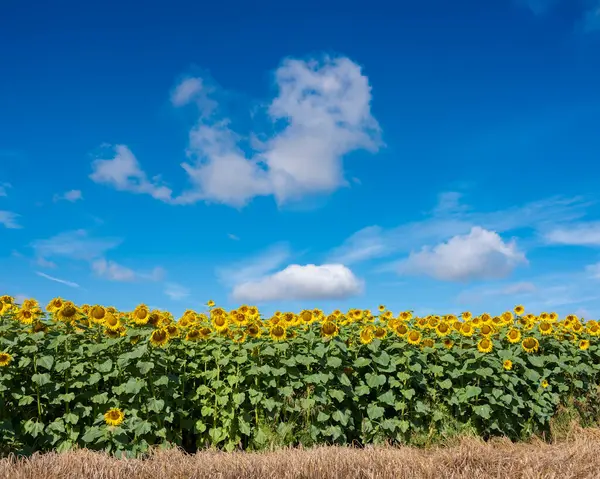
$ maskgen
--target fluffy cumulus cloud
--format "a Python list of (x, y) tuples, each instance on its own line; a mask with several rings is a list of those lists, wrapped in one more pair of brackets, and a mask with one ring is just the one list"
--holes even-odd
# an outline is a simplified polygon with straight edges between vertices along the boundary
[(376, 151), (380, 145), (380, 128), (371, 113), (371, 88), (367, 78), (356, 63), (344, 56), (320, 61), (285, 60), (274, 73), (278, 94), (268, 105), (267, 114), (278, 130), (270, 136), (260, 132), (253, 132), (252, 137), (262, 138), (260, 142), (255, 142), (253, 151), (249, 152), (240, 146), (241, 136), (231, 129), (229, 118), (216, 118), (210, 114), (215, 107), (209, 100), (201, 78), (186, 78), (174, 90), (171, 97), (173, 105), (180, 106), (201, 97), (203, 101), (193, 101), (200, 109), (199, 120), (189, 133), (188, 161), (181, 165), (187, 174), (192, 186), (177, 196), (155, 179), (149, 179), (131, 151), (124, 145), (116, 145), (113, 158), (95, 160), (91, 179), (119, 190), (147, 194), (168, 203), (185, 204), (206, 200), (241, 207), (255, 197), (273, 195), (279, 205), (308, 195), (329, 193), (347, 184), (343, 171), (343, 158), (350, 152), (362, 149)]
[(587, 246), (600, 246), (600, 222), (580, 222), (582, 223), (571, 224), (567, 226), (555, 228), (546, 233), (545, 238), (549, 243), (566, 245)]
[(338, 299), (359, 295), (363, 289), (363, 282), (355, 276), (349, 268), (340, 264), (310, 265), (301, 265), (293, 264), (280, 271), (262, 278), (242, 283), (235, 286), (232, 295), (236, 301), (249, 302), (264, 302), (282, 300), (305, 300)]
[(517, 265), (527, 263), (524, 253), (520, 252), (514, 242), (505, 243), (497, 233), (478, 227), (473, 227), (469, 234), (455, 236), (446, 242), (433, 247), (424, 247), (418, 252), (412, 254), (396, 266), (399, 273), (409, 275), (424, 275), (445, 281), (466, 281), (480, 279), (497, 279), (507, 277)]

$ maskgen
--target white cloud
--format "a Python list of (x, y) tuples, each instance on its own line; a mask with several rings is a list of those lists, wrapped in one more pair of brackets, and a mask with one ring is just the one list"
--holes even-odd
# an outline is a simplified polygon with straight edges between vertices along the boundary
[(93, 173), (89, 176), (94, 182), (107, 185), (121, 191), (127, 191), (140, 194), (148, 194), (157, 199), (168, 202), (171, 198), (171, 190), (165, 186), (161, 186), (157, 178), (149, 179), (144, 171), (143, 173), (137, 160), (131, 151), (125, 145), (116, 145), (110, 159), (96, 159), (92, 164)]
[(55, 194), (53, 198), (53, 201), (57, 201), (64, 200), (71, 202), (75, 202), (83, 199), (82, 192), (79, 190), (70, 190), (60, 195), (59, 194)]
[(600, 222), (589, 222), (585, 223), (577, 223), (554, 229), (545, 234), (545, 239), (550, 243), (567, 245), (588, 246), (600, 246)]
[(23, 228), (18, 223), (17, 219), (20, 215), (13, 212), (0, 210), (0, 224), (4, 225), (5, 228), (10, 229), (18, 229)]
[(460, 203), (461, 196), (451, 193), (441, 193), (437, 206), (422, 219), (404, 224), (394, 228), (385, 229), (375, 225), (366, 227), (350, 236), (338, 247), (333, 250), (327, 261), (351, 264), (376, 258), (382, 258), (400, 252), (406, 252), (423, 245), (441, 242), (457, 235), (466, 234), (475, 226), (501, 233), (522, 229), (548, 230), (553, 224), (567, 222), (579, 219), (584, 216), (589, 203), (580, 197), (571, 198), (553, 197), (501, 210), (486, 212), (473, 211), (469, 206)]
[(94, 273), (100, 277), (113, 281), (118, 281), (123, 282), (128, 281), (132, 281), (136, 278), (136, 274), (133, 270), (123, 266), (113, 261), (108, 261), (103, 258), (93, 262), (91, 266)]
[(179, 107), (187, 104), (203, 90), (203, 82), (201, 78), (196, 78), (192, 77), (190, 78), (186, 78), (179, 83), (173, 91), (171, 95), (171, 101), (174, 106)]
[(80, 285), (74, 282), (69, 281), (57, 278), (46, 274), (42, 272), (36, 272), (37, 275), (46, 279), (59, 283), (63, 284), (67, 286), (75, 288), (79, 288), (81, 286)]
[(363, 289), (363, 282), (356, 277), (351, 270), (340, 264), (310, 265), (301, 265), (293, 264), (278, 272), (260, 279), (239, 284), (234, 287), (232, 294), (236, 301), (249, 302), (264, 302), (282, 300), (304, 300), (339, 299), (359, 295)]
[(7, 195), (7, 188), (10, 188), (12, 184), (8, 183), (0, 183), (0, 197), (6, 197)]
[(40, 257), (36, 259), (35, 263), (39, 266), (43, 268), (56, 268), (57, 266), (54, 262), (47, 260), (44, 257)]
[(231, 233), (228, 233), (227, 235), (229, 239), (236, 241), (239, 241), (240, 239), (239, 237)]
[(81, 229), (77, 230), (64, 232), (47, 239), (33, 241), (31, 245), (35, 252), (37, 257), (46, 260), (50, 258), (63, 257), (78, 260), (90, 261), (101, 257), (109, 250), (116, 248), (122, 241), (117, 238), (92, 238), (87, 231)]
[(216, 272), (217, 276), (222, 283), (230, 286), (258, 279), (277, 269), (285, 263), (289, 258), (291, 254), (289, 246), (284, 243), (279, 243), (274, 245), (257, 255), (226, 267), (218, 268)]
[(168, 296), (174, 301), (178, 301), (189, 297), (190, 293), (189, 289), (181, 285), (174, 283), (168, 283), (164, 292)]
[(515, 242), (505, 243), (497, 233), (478, 227), (473, 227), (468, 235), (456, 235), (448, 241), (437, 245), (433, 248), (423, 247), (420, 252), (410, 254), (408, 258), (397, 265), (397, 270), (400, 274), (411, 275), (424, 275), (446, 281), (467, 281), (477, 279), (496, 279), (508, 276), (516, 266), (527, 262), (524, 254), (518, 250)]
[(163, 280), (165, 273), (163, 269), (159, 267), (154, 268), (150, 273), (139, 272), (124, 266), (114, 261), (103, 258), (99, 258), (91, 263), (92, 271), (98, 276), (111, 281), (123, 282), (127, 282), (139, 280), (158, 281)]
[[(228, 119), (209, 119), (209, 112), (216, 106), (207, 102), (207, 98), (197, 102), (200, 111), (198, 124), (190, 131), (188, 153), (189, 160), (181, 165), (188, 175), (193, 187), (174, 198), (170, 189), (149, 180), (132, 153), (123, 145), (118, 145), (113, 159), (98, 160), (93, 163), (92, 180), (123, 191), (148, 194), (167, 203), (186, 204), (206, 200), (243, 208), (253, 197), (273, 195), (279, 205), (309, 195), (329, 193), (348, 184), (344, 178), (342, 161), (345, 155), (353, 151), (363, 149), (374, 151), (380, 146), (379, 126), (371, 114), (371, 89), (366, 77), (359, 66), (347, 58), (325, 58), (322, 62), (286, 59), (275, 72), (278, 94), (268, 106), (268, 115), (279, 131), (262, 141), (254, 141), (254, 153), (249, 154), (239, 146), (241, 137), (232, 130)], [(173, 92), (172, 100), (175, 105), (185, 104), (205, 91), (200, 78), (188, 78), (178, 85)], [(255, 139), (262, 135), (254, 131), (250, 136)]]
[(520, 283), (515, 283), (507, 286), (501, 290), (501, 294), (506, 295), (510, 295), (529, 294), (535, 292), (537, 289), (533, 283), (529, 282), (518, 282)]
[(587, 273), (593, 278), (596, 279), (600, 279), (600, 262), (597, 263), (589, 265), (587, 265), (586, 268)]

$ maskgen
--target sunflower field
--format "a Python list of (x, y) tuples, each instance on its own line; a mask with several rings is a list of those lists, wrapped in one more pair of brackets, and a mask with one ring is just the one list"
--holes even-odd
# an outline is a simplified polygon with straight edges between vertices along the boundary
[(138, 456), (154, 445), (179, 446), (189, 451), (207, 447), (256, 450), (271, 447), (274, 436), (287, 445), (395, 443), (414, 444), (436, 432), (465, 427), (484, 437), (503, 435), (515, 440), (546, 432), (557, 408), (570, 402), (596, 404), (600, 367), (599, 324), (570, 315), (562, 319), (554, 313), (527, 314), (521, 305), (498, 316), (465, 312), (459, 315), (417, 317), (407, 310), (396, 315), (381, 305), (378, 312), (356, 309), (325, 314), (319, 309), (280, 313), (264, 319), (256, 307), (242, 306), (229, 312), (208, 302), (205, 312), (186, 311), (181, 318), (141, 305), (127, 313), (111, 307), (81, 305), (55, 297), (44, 309), (33, 298), (19, 304), (9, 295), (0, 297), (0, 454), (84, 448)]

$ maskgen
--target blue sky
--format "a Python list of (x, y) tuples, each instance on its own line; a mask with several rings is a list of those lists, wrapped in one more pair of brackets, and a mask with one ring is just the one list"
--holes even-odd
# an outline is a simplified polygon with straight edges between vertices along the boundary
[(386, 305), (393, 310), (414, 309), (417, 313), (500, 312), (522, 302), (531, 310), (600, 317), (600, 207), (598, 198), (600, 171), (600, 3), (596, 0), (431, 0), (424, 2), (306, 2), (296, 5), (267, 1), (256, 7), (237, 1), (204, 4), (177, 0), (158, 6), (127, 1), (83, 2), (62, 1), (49, 5), (9, 0), (0, 19), (0, 205), (0, 292), (48, 300), (57, 295), (82, 303), (104, 303), (128, 310), (141, 302), (179, 314), (187, 307), (199, 308), (210, 298), (227, 307), (250, 302), (269, 312), (319, 306), (327, 309)]

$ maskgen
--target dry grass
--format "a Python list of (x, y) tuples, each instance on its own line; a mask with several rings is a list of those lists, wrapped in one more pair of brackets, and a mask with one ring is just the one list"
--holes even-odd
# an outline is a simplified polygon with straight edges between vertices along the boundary
[(83, 478), (124, 478), (128, 479), (157, 478), (216, 478), (225, 479), (312, 478), (316, 479), (335, 478), (383, 478), (480, 479), (546, 478), (559, 479), (600, 478), (600, 430), (579, 430), (571, 439), (555, 444), (548, 444), (541, 441), (515, 444), (505, 440), (497, 440), (487, 443), (473, 438), (463, 439), (454, 445), (427, 449), (379, 447), (356, 449), (340, 447), (320, 447), (312, 449), (291, 449), (260, 453), (224, 453), (209, 451), (188, 455), (176, 450), (154, 452), (148, 459), (115, 459), (103, 454), (83, 450), (64, 454), (51, 453), (18, 460), (14, 458), (0, 460), (0, 479)]

